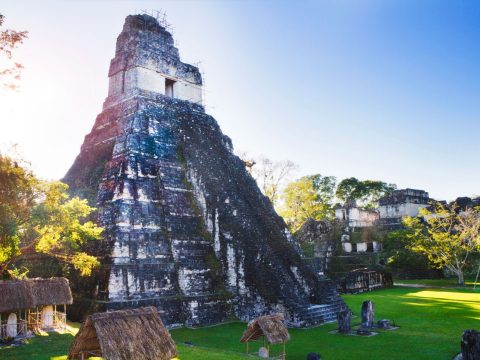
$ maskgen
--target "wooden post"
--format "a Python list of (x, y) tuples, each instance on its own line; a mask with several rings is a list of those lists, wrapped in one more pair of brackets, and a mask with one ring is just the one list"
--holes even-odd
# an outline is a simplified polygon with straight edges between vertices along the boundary
[(24, 314), (23, 327), (24, 333), (26, 336), (27, 332), (27, 326), (28, 328), (27, 321), (27, 310), (24, 310)]

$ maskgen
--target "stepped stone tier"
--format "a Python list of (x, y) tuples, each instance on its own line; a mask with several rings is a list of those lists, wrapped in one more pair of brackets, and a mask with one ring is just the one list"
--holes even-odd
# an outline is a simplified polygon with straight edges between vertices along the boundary
[(154, 305), (165, 313), (161, 316), (167, 324), (203, 325), (217, 323), (233, 316), (246, 320), (271, 312), (283, 312), (291, 325), (308, 326), (336, 319), (336, 313), (345, 306), (332, 282), (320, 279), (303, 261), (297, 245), (287, 230), (284, 222), (247, 172), (242, 161), (233, 153), (231, 140), (222, 133), (215, 119), (205, 113), (202, 103), (202, 80), (198, 68), (181, 62), (172, 37), (154, 18), (146, 15), (135, 15), (126, 17), (124, 28), (117, 40), (115, 59), (111, 60), (109, 94), (91, 132), (86, 136), (80, 153), (64, 179), (73, 194), (88, 198), (98, 209), (98, 223), (105, 228), (104, 240), (89, 251), (101, 257), (101, 268), (92, 278), (73, 281), (77, 317), (84, 316), (87, 312)]

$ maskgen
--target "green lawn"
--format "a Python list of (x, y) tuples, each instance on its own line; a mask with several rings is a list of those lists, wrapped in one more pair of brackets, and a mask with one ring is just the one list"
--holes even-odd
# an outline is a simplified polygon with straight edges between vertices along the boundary
[[(287, 359), (304, 360), (309, 351), (319, 352), (323, 359), (348, 360), (414, 360), (451, 360), (459, 350), (460, 336), (463, 330), (469, 328), (480, 328), (480, 294), (465, 290), (395, 288), (356, 295), (349, 295), (344, 298), (355, 314), (359, 315), (362, 302), (368, 299), (374, 301), (376, 306), (376, 319), (387, 318), (395, 321), (400, 328), (394, 331), (383, 331), (379, 335), (369, 338), (328, 334), (336, 328), (336, 324), (330, 324), (307, 330), (294, 329), (290, 331), (292, 340), (287, 345)], [(188, 341), (200, 346), (235, 350), (240, 352), (245, 348), (238, 341), (245, 327), (242, 322), (203, 329), (178, 329), (171, 332), (177, 343)], [(356, 317), (353, 322), (358, 323), (360, 318)]]
[[(362, 302), (368, 299), (374, 301), (376, 306), (376, 319), (387, 318), (395, 321), (400, 328), (394, 331), (382, 331), (379, 335), (372, 337), (364, 337), (333, 335), (328, 332), (337, 328), (334, 323), (307, 330), (291, 329), (291, 340), (287, 345), (287, 360), (304, 360), (309, 351), (319, 352), (324, 360), (332, 359), (337, 360), (407, 360), (451, 360), (459, 350), (460, 335), (465, 328), (480, 328), (480, 293), (465, 289), (442, 289), (434, 288), (420, 289), (396, 287), (396, 288), (355, 295), (350, 295), (343, 297), (357, 316)], [(172, 329), (172, 335), (178, 345), (180, 360), (227, 359), (247, 359), (243, 354), (244, 346), (238, 342), (245, 328), (245, 323), (236, 322), (207, 328), (193, 329)], [(12, 348), (0, 348), (0, 360), (49, 359), (57, 360), (64, 359), (73, 335), (69, 334), (51, 334), (47, 336), (38, 336), (30, 340), (28, 345)], [(195, 346), (186, 346), (184, 342), (192, 342)], [(358, 323), (360, 318), (356, 317), (353, 322)]]
[[(465, 286), (458, 285), (456, 279), (421, 279), (419, 280), (396, 280), (395, 283), (412, 284), (418, 284), (427, 286), (438, 287), (457, 287), (469, 289), (473, 289), (475, 279), (465, 279)], [(477, 282), (476, 289), (480, 291), (480, 283)]]
[[(72, 324), (71, 332), (67, 332), (62, 334), (57, 333), (53, 333), (43, 336), (37, 336), (29, 340), (28, 345), (6, 348), (0, 348), (0, 360), (66, 360), (69, 347), (73, 339), (74, 334), (78, 331), (78, 324)], [(178, 344), (179, 359), (218, 360), (223, 360), (227, 359), (238, 360), (238, 359), (245, 360), (244, 354), (232, 354), (230, 351), (206, 349), (188, 346), (183, 344)], [(102, 358), (89, 358), (92, 360)]]

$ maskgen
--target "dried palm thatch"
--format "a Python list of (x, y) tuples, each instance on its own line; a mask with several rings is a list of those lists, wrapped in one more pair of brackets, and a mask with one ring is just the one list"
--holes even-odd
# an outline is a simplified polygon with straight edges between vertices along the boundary
[(147, 360), (152, 359), (169, 360), (177, 356), (176, 346), (168, 331), (164, 326), (155, 307), (144, 307), (135, 309), (123, 310), (101, 313), (90, 315), (82, 325), (71, 346), (68, 359), (79, 359), (82, 353), (87, 354), (99, 354), (106, 360)]
[(73, 300), (71, 290), (69, 286), (69, 281), (65, 278), (55, 277), (57, 278), (51, 278), (45, 279), (39, 278), (27, 280), (30, 284), (33, 300), (35, 306), (47, 305), (51, 305), (72, 304)]
[(34, 307), (32, 295), (28, 283), (23, 281), (10, 280), (12, 281), (0, 281), (0, 313), (4, 312), (15, 311), (21, 309), (26, 309)]
[(257, 340), (263, 336), (264, 336), (270, 344), (275, 344), (284, 343), (290, 340), (290, 336), (288, 330), (283, 321), (284, 319), (283, 314), (273, 314), (259, 317), (250, 323), (249, 324), (240, 341), (244, 343), (250, 341)]
[(12, 280), (0, 281), (0, 312), (4, 312), (24, 309), (28, 309), (43, 305), (50, 305), (71, 304), (73, 300), (68, 280), (64, 278), (55, 278), (43, 279), (39, 278), (23, 280)]

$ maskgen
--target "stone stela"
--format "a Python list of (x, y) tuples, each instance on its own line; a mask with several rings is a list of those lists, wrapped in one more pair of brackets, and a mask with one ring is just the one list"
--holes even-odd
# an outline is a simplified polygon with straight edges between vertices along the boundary
[(346, 310), (340, 311), (337, 315), (338, 328), (338, 332), (344, 334), (349, 334), (351, 330), (351, 322), (352, 314), (351, 310), (347, 309)]

